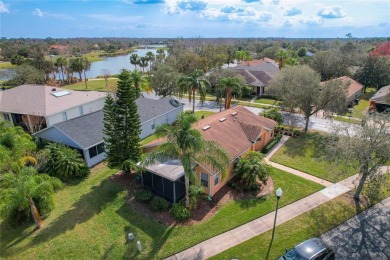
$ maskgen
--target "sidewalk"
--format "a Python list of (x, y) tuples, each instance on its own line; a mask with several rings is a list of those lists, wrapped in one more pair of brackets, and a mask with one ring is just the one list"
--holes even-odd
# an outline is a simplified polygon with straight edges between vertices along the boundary
[[(274, 211), (250, 222), (202, 242), (194, 246), (167, 258), (168, 260), (197, 259), (207, 259), (241, 243), (272, 229), (275, 213)], [(278, 209), (278, 217), (275, 225), (279, 225), (315, 208), (326, 202), (330, 201), (336, 197), (349, 191), (358, 177), (358, 175), (354, 175), (343, 182), (349, 186), (345, 186), (340, 183), (333, 184), (333, 185), (286, 206)]]

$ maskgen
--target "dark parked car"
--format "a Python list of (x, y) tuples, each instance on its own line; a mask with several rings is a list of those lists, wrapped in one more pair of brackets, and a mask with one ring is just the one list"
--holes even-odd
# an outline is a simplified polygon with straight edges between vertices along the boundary
[(326, 260), (335, 259), (335, 253), (318, 238), (312, 238), (303, 242), (291, 249), (286, 251), (284, 255), (278, 258), (278, 260)]

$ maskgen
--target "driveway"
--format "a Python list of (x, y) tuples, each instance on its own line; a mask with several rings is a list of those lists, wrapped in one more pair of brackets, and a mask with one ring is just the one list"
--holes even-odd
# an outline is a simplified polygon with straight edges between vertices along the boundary
[(381, 260), (390, 259), (390, 197), (380, 203), (354, 217), (337, 227), (329, 231), (321, 236), (325, 243), (329, 245), (336, 253), (336, 259), (370, 259)]

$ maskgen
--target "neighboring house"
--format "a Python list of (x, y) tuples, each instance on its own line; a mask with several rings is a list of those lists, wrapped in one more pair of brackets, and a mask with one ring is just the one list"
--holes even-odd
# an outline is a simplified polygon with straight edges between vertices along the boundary
[(263, 58), (261, 59), (249, 61), (245, 61), (241, 63), (237, 66), (233, 68), (239, 72), (245, 79), (247, 84), (253, 87), (253, 92), (260, 96), (266, 92), (266, 87), (273, 78), (280, 72), (278, 64), (274, 60), (267, 58)]
[[(94, 91), (77, 91), (69, 90), (43, 85), (22, 85), (17, 87), (5, 90), (0, 92), (0, 116), (9, 121), (15, 125), (30, 129), (34, 129), (33, 125), (39, 120), (42, 125), (40, 129), (52, 126), (57, 123), (65, 121), (85, 115), (103, 109), (106, 93)], [(25, 116), (25, 120), (23, 121), (23, 116)], [(27, 122), (27, 127), (24, 122)]]
[[(363, 93), (364, 85), (363, 85), (355, 80), (350, 78), (347, 76), (343, 76), (335, 79), (333, 80), (340, 80), (342, 83), (347, 85), (348, 87), (347, 95), (346, 96), (347, 102), (347, 106), (349, 105), (353, 105), (356, 99), (359, 99), (360, 97)], [(324, 82), (320, 83), (322, 84), (326, 83)]]
[[(274, 129), (277, 123), (270, 119), (256, 115), (242, 106), (238, 106), (210, 116), (195, 123), (193, 127), (199, 130), (205, 140), (218, 142), (217, 143), (228, 152), (231, 161), (227, 167), (226, 178), (222, 180), (222, 175), (214, 171), (206, 165), (199, 164), (194, 165), (194, 170), (200, 181), (205, 193), (212, 196), (226, 184), (233, 176), (233, 168), (235, 161), (239, 158), (244, 156), (251, 151), (259, 151), (274, 138)], [(179, 160), (170, 160), (170, 161), (159, 163), (146, 167), (146, 171), (142, 175), (142, 180), (144, 186), (153, 190), (153, 192), (173, 203), (179, 201), (184, 195), (184, 170)], [(144, 148), (149, 149), (159, 146), (165, 140), (157, 140), (144, 146)]]
[(378, 112), (389, 111), (390, 111), (390, 84), (389, 86), (385, 86), (379, 89), (370, 100), (370, 110), (376, 109)]
[[(101, 110), (96, 112), (69, 120), (55, 124), (34, 134), (36, 137), (54, 142), (62, 143), (78, 150), (82, 155), (87, 165), (90, 167), (100, 162), (106, 158), (103, 139), (104, 136), (103, 131), (104, 127), (103, 122), (103, 111)], [(165, 123), (173, 123), (179, 113), (183, 111), (183, 105), (176, 100), (168, 97), (157, 100), (150, 99), (141, 97), (136, 100), (141, 123), (141, 131), (140, 138), (142, 139), (154, 133), (156, 126)]]

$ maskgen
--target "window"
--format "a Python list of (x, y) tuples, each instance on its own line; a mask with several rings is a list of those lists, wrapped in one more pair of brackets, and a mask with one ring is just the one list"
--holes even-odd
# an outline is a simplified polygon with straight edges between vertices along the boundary
[(64, 122), (65, 121), (69, 118), (67, 118), (67, 113), (66, 112), (62, 112), (62, 116)]
[(218, 174), (214, 176), (214, 186), (216, 186), (219, 182), (219, 175)]
[(5, 120), (10, 122), (11, 121), (10, 118), (9, 114), (5, 114), (3, 115)]
[(201, 183), (204, 187), (208, 187), (208, 174), (201, 172)]
[(83, 116), (84, 115), (83, 111), (83, 107), (81, 106), (79, 106), (79, 110), (80, 116)]
[(89, 157), (92, 158), (104, 152), (105, 152), (104, 145), (104, 143), (101, 143), (96, 146), (89, 148)]

